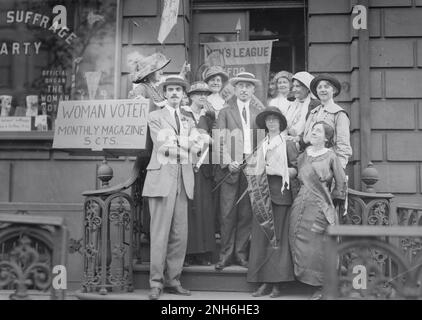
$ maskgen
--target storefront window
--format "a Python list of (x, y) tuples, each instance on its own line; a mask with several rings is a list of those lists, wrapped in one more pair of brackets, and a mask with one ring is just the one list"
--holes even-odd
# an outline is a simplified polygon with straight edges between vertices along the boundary
[(116, 28), (116, 0), (56, 0), (52, 1), (2, 0), (0, 6), (0, 131), (44, 131), (53, 129), (59, 101), (64, 100), (113, 99), (114, 85), (115, 46)]

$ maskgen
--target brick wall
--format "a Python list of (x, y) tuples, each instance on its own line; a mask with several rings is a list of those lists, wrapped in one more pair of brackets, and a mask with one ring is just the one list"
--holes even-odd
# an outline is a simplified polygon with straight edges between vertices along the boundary
[(179, 14), (177, 23), (167, 37), (163, 47), (157, 40), (160, 23), (163, 4), (164, 0), (123, 0), (122, 51), (121, 68), (122, 72), (120, 98), (126, 98), (128, 93), (132, 86), (129, 77), (129, 70), (127, 64), (127, 54), (133, 51), (138, 51), (145, 56), (157, 52), (162, 52), (167, 58), (171, 58), (171, 63), (164, 69), (165, 73), (179, 73), (187, 56), (189, 41), (189, 0), (180, 0)]
[[(377, 192), (394, 192), (398, 201), (408, 201), (422, 203), (422, 75), (422, 0), (370, 0), (368, 11), (368, 26), (370, 37), (371, 116), (372, 140), (372, 159), (380, 175), (380, 180), (376, 185)], [(352, 187), (359, 188), (360, 173), (359, 126), (359, 93), (358, 72), (359, 68), (358, 45), (358, 34), (352, 27), (352, 8), (358, 1), (352, 0), (329, 1), (325, 0), (308, 0), (309, 24), (309, 71), (313, 73), (328, 72), (338, 77), (342, 82), (343, 92), (337, 99), (338, 103), (347, 109), (351, 118), (352, 144), (354, 152), (353, 161), (349, 172), (353, 172)]]

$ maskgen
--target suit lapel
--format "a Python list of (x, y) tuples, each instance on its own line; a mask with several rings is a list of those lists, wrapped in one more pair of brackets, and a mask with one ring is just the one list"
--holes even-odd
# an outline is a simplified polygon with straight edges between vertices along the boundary
[(231, 112), (234, 119), (238, 127), (238, 128), (242, 129), (243, 128), (242, 123), (241, 116), (238, 107), (237, 102), (235, 101), (231, 108)]
[(162, 110), (163, 110), (163, 119), (172, 127), (177, 131), (177, 126), (174, 118), (167, 109), (165, 106)]

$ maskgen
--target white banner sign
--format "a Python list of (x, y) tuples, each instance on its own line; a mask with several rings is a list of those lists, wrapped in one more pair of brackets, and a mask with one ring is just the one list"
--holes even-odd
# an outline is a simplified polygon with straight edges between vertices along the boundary
[(90, 149), (94, 151), (99, 151), (105, 149), (144, 149), (146, 140), (147, 128), (147, 119), (149, 107), (149, 99), (124, 100), (112, 100), (60, 101), (55, 126), (53, 148), (64, 149)]
[(178, 11), (179, 7), (179, 0), (164, 0), (164, 4), (161, 21), (159, 32), (157, 40), (162, 44), (174, 26), (177, 22)]

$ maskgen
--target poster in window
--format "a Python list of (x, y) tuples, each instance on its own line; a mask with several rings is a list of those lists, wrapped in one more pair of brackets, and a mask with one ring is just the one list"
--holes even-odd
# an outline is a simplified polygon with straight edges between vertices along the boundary
[[(30, 1), (16, 0), (2, 2), (0, 8), (0, 96), (12, 96), (10, 109), (7, 113), (8, 116), (48, 116), (48, 129), (52, 129), (57, 112), (59, 101), (66, 100), (113, 99), (114, 85), (114, 78), (117, 0), (76, 0)], [(44, 125), (38, 127), (46, 129)]]

